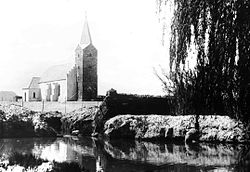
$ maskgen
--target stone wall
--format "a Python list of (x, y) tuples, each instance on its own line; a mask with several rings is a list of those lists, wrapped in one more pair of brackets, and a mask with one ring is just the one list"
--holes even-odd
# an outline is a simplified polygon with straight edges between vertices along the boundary
[[(65, 113), (65, 109), (67, 113), (71, 112), (77, 109), (79, 109), (83, 107), (90, 107), (99, 106), (101, 103), (101, 101), (86, 101), (82, 102), (78, 101), (68, 101), (65, 106), (65, 101), (64, 103), (58, 102), (44, 102), (44, 112), (57, 111), (64, 113)], [(23, 105), (24, 107), (34, 111), (41, 111), (43, 108), (43, 102), (23, 102)], [(8, 102), (4, 101), (6, 102), (0, 102), (0, 105), (6, 105), (11, 104), (22, 105), (22, 102)], [(66, 105), (66, 109), (65, 107)]]

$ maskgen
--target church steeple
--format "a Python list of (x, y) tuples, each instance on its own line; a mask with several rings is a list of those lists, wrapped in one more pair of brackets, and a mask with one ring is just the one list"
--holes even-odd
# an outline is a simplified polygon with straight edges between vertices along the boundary
[(82, 48), (87, 46), (91, 44), (92, 42), (90, 33), (87, 19), (87, 17), (85, 14), (85, 19), (84, 26), (82, 32), (80, 43), (80, 45)]
[(75, 51), (75, 59), (76, 73), (77, 93), (78, 100), (87, 100), (96, 99), (98, 94), (97, 93), (98, 88), (97, 69), (97, 50), (92, 43), (90, 32), (87, 20), (85, 16), (85, 21), (80, 42), (77, 47)]

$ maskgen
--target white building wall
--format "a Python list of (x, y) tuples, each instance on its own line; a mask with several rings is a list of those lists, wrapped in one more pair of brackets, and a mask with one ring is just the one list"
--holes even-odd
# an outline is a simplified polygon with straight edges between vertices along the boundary
[(47, 96), (51, 93), (48, 93), (48, 89), (50, 89), (50, 83), (41, 83), (39, 84), (41, 91), (41, 96), (43, 101), (50, 101), (50, 96)]
[(63, 101), (67, 100), (67, 81), (66, 80), (62, 80), (59, 82), (58, 83), (60, 86), (60, 95), (58, 97), (58, 101), (61, 102), (65, 102)]
[(55, 101), (64, 102), (67, 96), (67, 89), (66, 80), (58, 80), (60, 81), (55, 81), (43, 83), (40, 83), (39, 85), (41, 89), (42, 100), (47, 101)]
[(41, 93), (40, 88), (30, 88), (29, 91), (29, 101), (40, 101), (41, 99)]
[(40, 88), (29, 88), (27, 89), (23, 89), (23, 95), (22, 95), (24, 103), (25, 102), (36, 101), (40, 101), (41, 99), (41, 92)]
[(29, 90), (27, 89), (23, 89), (23, 96), (22, 94), (23, 100), (24, 102), (28, 102), (29, 100)]
[(78, 97), (77, 94), (77, 80), (76, 67), (74, 67), (68, 72), (67, 77), (67, 100), (70, 101), (76, 101)]

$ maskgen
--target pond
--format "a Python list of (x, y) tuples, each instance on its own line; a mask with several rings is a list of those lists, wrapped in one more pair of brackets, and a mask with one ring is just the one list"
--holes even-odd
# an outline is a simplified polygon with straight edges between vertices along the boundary
[(7, 159), (14, 152), (25, 154), (32, 154), (37, 157), (50, 161), (63, 162), (75, 162), (86, 169), (91, 172), (101, 171), (106, 172), (151, 172), (180, 171), (194, 172), (195, 171), (236, 171), (235, 166), (238, 162), (238, 158), (240, 153), (244, 147), (243, 145), (217, 144), (210, 144), (206, 143), (189, 145), (185, 144), (173, 144), (158, 142), (132, 141), (120, 140), (110, 141), (100, 141), (88, 138), (63, 137), (65, 138), (44, 138), (0, 139), (0, 153), (1, 159)]

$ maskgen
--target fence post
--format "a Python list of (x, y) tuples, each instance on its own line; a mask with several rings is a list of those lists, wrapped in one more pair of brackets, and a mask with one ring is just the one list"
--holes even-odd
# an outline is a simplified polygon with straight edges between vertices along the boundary
[(66, 113), (66, 103), (67, 101), (65, 96), (65, 98), (65, 115)]
[(41, 112), (44, 112), (44, 100), (42, 100), (42, 108)]

